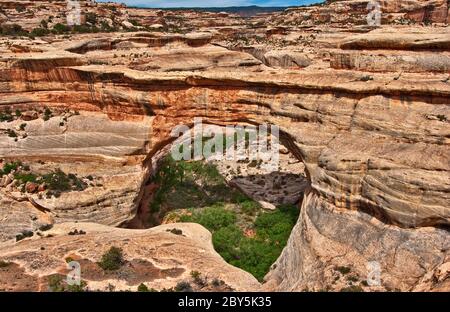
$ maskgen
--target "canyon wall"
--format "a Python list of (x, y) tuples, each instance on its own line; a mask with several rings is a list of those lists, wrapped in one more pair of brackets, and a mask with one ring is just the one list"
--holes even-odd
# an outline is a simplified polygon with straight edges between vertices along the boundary
[[(392, 279), (393, 288), (408, 289), (421, 286), (426, 276), (448, 260), (449, 192), (448, 123), (432, 116), (448, 115), (448, 98), (450, 91), (448, 83), (425, 77), (404, 75), (396, 81), (393, 74), (373, 75), (373, 80), (365, 81), (365, 75), (355, 72), (329, 70), (326, 76), (318, 72), (298, 73), (287, 72), (268, 75), (228, 74), (167, 74), (145, 73), (102, 66), (74, 66), (39, 69), (47, 66), (45, 60), (30, 60), (20, 67), (2, 70), (3, 101), (9, 105), (45, 105), (49, 107), (64, 107), (96, 113), (96, 119), (83, 118), (83, 124), (74, 119), (63, 139), (47, 138), (39, 143), (32, 133), (24, 141), (10, 142), (3, 153), (11, 157), (32, 152), (44, 159), (49, 155), (66, 154), (88, 157), (92, 153), (110, 157), (121, 155), (151, 155), (170, 141), (169, 133), (178, 124), (191, 124), (194, 117), (202, 117), (208, 122), (217, 124), (268, 123), (279, 125), (290, 149), (304, 161), (312, 186), (302, 206), (301, 217), (283, 254), (268, 279), (279, 290), (301, 290), (305, 287), (320, 288), (330, 281), (316, 276), (338, 265), (350, 264), (363, 277), (367, 261), (380, 261), (387, 288)], [(90, 208), (74, 196), (63, 198), (68, 204), (57, 216), (63, 219), (86, 219), (113, 224), (122, 220), (106, 221), (115, 215), (104, 209), (85, 215)], [(95, 131), (77, 133), (73, 141), (74, 149), (69, 148), (70, 135), (81, 124), (83, 129), (95, 128), (103, 113), (109, 116), (114, 127), (109, 128), (102, 122), (102, 137), (95, 140)], [(120, 142), (133, 142), (132, 133), (147, 136), (149, 143), (147, 149), (119, 149)], [(119, 188), (122, 193), (137, 191), (144, 178), (141, 172), (129, 192), (122, 183)], [(143, 125), (130, 128), (120, 128), (130, 121)], [(112, 151), (103, 147), (96, 151), (95, 145), (116, 146)], [(123, 199), (125, 207), (131, 207), (132, 197)], [(118, 139), (114, 134), (117, 129), (121, 132)], [(358, 262), (354, 263), (354, 255), (358, 253)], [(90, 152), (82, 150), (86, 143)], [(54, 142), (54, 149), (47, 143)], [(111, 201), (111, 195), (104, 195)], [(407, 260), (408, 266), (401, 265)]]
[(283, 15), (289, 20), (284, 22), (296, 23), (333, 24), (343, 24), (350, 23), (354, 25), (363, 25), (367, 24), (367, 17), (368, 13), (375, 10), (379, 10), (382, 24), (393, 24), (391, 23), (404, 24), (425, 23), (429, 24), (434, 23), (446, 23), (450, 22), (448, 1), (444, 0), (404, 0), (400, 1), (394, 0), (330, 0), (324, 5), (317, 5), (288, 9)]
[[(33, 269), (37, 247), (48, 240), (49, 244), (67, 242), (70, 246), (54, 255), (42, 251), (43, 263), (52, 263), (47, 275), (64, 265), (63, 258), (71, 251), (96, 262), (95, 245), (83, 252), (84, 238), (73, 244), (67, 231), (77, 227), (85, 229), (91, 241), (111, 236), (111, 243), (127, 245), (127, 230), (107, 228), (103, 226), (119, 226), (135, 217), (145, 182), (154, 169), (152, 157), (173, 141), (169, 133), (179, 124), (193, 126), (194, 117), (202, 117), (205, 122), (218, 125), (267, 123), (280, 126), (284, 145), (304, 164), (309, 183), (301, 207), (300, 217), (282, 254), (267, 276), (263, 289), (284, 291), (321, 290), (340, 290), (349, 278), (356, 284), (366, 280), (368, 275), (380, 273), (380, 283), (366, 285), (366, 290), (449, 290), (450, 156), (450, 102), (449, 65), (450, 41), (448, 27), (389, 26), (372, 29), (344, 29), (327, 20), (324, 25), (306, 29), (292, 25), (286, 15), (313, 10), (332, 10), (336, 14), (351, 5), (354, 15), (361, 15), (353, 5), (365, 7), (368, 1), (337, 1), (328, 5), (290, 10), (266, 20), (269, 26), (257, 26), (263, 17), (244, 21), (226, 16), (227, 27), (212, 27), (208, 33), (167, 34), (159, 32), (140, 32), (89, 34), (70, 34), (70, 41), (62, 35), (40, 39), (28, 38), (2, 39), (0, 43), (0, 110), (7, 121), (1, 122), (0, 153), (3, 163), (20, 160), (37, 172), (59, 169), (83, 178), (87, 188), (46, 197), (39, 193), (19, 189), (13, 176), (3, 175), (0, 191), (0, 219), (2, 223), (0, 255), (34, 276), (44, 273)], [(190, 249), (179, 259), (173, 251), (163, 256), (152, 249), (155, 264), (159, 258), (164, 269), (185, 267), (181, 277), (185, 277), (198, 259)], [(207, 253), (212, 267), (225, 265), (213, 251), (197, 240), (211, 240), (202, 230), (187, 225), (188, 237), (179, 237), (179, 242), (199, 247)], [(227, 285), (239, 290), (259, 289), (259, 285), (249, 274), (226, 266), (224, 272), (234, 272)], [(384, 7), (416, 16), (426, 1), (412, 1), (398, 8), (391, 1), (383, 1)], [(443, 1), (433, 1), (434, 8), (429, 15), (436, 23), (443, 22)], [(130, 241), (138, 243), (147, 237), (153, 241), (159, 230), (147, 232), (130, 232)], [(40, 233), (17, 243), (17, 233)], [(210, 27), (208, 18), (197, 19), (203, 32)], [(45, 228), (55, 224), (55, 237), (45, 235)], [(273, 28), (282, 17), (285, 22), (279, 28)], [(167, 235), (169, 245), (178, 237)], [(309, 62), (293, 62), (300, 56)], [(236, 32), (248, 36), (235, 38)], [(129, 253), (144, 252), (128, 248)], [(93, 222), (102, 226), (86, 225)]]

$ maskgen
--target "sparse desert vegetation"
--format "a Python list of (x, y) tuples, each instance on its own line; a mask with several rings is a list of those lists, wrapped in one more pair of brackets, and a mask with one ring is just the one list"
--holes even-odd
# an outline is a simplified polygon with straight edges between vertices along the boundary
[[(316, 292), (449, 291), (449, 237), (450, 211), (448, 202), (450, 70), (449, 1), (443, 0), (379, 1), (382, 17), (371, 24), (366, 1), (342, 0), (285, 9), (263, 8), (166, 9), (130, 7), (116, 2), (44, 0), (0, 1), (0, 291), (102, 291), (115, 292), (298, 291)], [(256, 144), (249, 132), (240, 140), (250, 153), (225, 159), (177, 161), (166, 156), (178, 140), (174, 137), (190, 128), (201, 149), (211, 146), (215, 129), (229, 127), (272, 128), (261, 136), (263, 143), (274, 137), (281, 148), (272, 150)], [(83, 284), (68, 286), (64, 277), (73, 261), (81, 264)], [(232, 147), (218, 142), (206, 156)], [(80, 14), (70, 15), (67, 4), (79, 4)], [(236, 140), (236, 132), (227, 132), (226, 137)], [(260, 158), (249, 157), (257, 151)]]
[(103, 254), (101, 259), (98, 265), (104, 270), (114, 271), (119, 269), (124, 263), (125, 261), (123, 255), (123, 253), (121, 249), (113, 246), (108, 251)]

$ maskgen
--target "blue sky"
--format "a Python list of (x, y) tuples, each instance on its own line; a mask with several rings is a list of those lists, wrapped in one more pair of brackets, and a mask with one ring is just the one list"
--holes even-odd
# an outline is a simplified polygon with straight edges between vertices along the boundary
[[(324, 2), (321, 0), (117, 0), (116, 2), (124, 3), (130, 5), (134, 6), (157, 7), (216, 7), (239, 6), (248, 6), (252, 5), (265, 6), (298, 6), (304, 4), (309, 4), (313, 3)], [(100, 0), (100, 2), (107, 2), (107, 0)]]

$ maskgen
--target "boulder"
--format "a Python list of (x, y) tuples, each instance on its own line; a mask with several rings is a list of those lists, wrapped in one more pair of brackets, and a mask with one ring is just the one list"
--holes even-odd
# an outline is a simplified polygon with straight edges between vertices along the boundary
[(25, 185), (25, 189), (27, 193), (36, 193), (34, 192), (38, 191), (39, 185), (37, 183), (31, 182), (27, 182)]

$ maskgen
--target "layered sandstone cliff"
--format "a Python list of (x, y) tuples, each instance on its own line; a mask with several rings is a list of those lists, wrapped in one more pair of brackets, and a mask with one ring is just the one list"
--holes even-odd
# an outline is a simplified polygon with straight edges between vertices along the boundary
[(399, 24), (413, 24), (418, 22), (427, 24), (436, 23), (449, 23), (449, 8), (448, 1), (444, 0), (409, 0), (405, 1), (389, 0), (376, 1), (372, 0), (329, 0), (322, 6), (312, 6), (304, 8), (296, 8), (290, 9), (281, 15), (291, 24), (342, 24), (349, 23), (355, 25), (363, 25), (367, 24), (367, 14), (375, 10), (380, 12), (381, 22), (384, 24), (394, 23)]
[[(388, 26), (370, 31), (366, 29), (356, 36), (347, 30), (326, 25), (308, 30), (298, 28), (270, 29), (250, 23), (239, 31), (248, 37), (236, 38), (233, 18), (227, 32), (213, 28), (208, 35), (196, 32), (180, 35), (145, 32), (73, 35), (70, 42), (50, 36), (47, 41), (28, 39), (2, 39), (0, 46), (0, 106), (6, 119), (1, 123), (0, 152), (4, 164), (20, 159), (33, 172), (43, 175), (56, 169), (73, 174), (87, 186), (47, 198), (48, 191), (30, 192), (12, 178), (2, 180), (0, 211), (2, 248), (0, 255), (32, 279), (43, 272), (29, 270), (33, 264), (29, 253), (39, 245), (67, 244), (67, 248), (53, 256), (45, 251), (39, 254), (46, 263), (55, 262), (45, 274), (59, 270), (65, 253), (77, 253), (84, 240), (71, 241), (67, 235), (29, 239), (13, 244), (17, 234), (31, 231), (37, 234), (42, 226), (77, 221), (116, 226), (132, 219), (136, 213), (146, 180), (153, 170), (152, 157), (171, 142), (170, 132), (177, 124), (193, 125), (193, 117), (201, 117), (210, 124), (273, 124), (281, 127), (283, 143), (303, 164), (309, 181), (298, 222), (284, 251), (266, 278), (265, 290), (341, 290), (350, 275), (355, 284), (364, 281), (370, 273), (369, 263), (379, 266), (381, 284), (364, 286), (366, 290), (448, 290), (450, 195), (449, 154), (450, 117), (449, 46), (448, 27)], [(227, 284), (236, 289), (257, 289), (258, 285), (244, 273), (225, 265), (211, 249), (204, 247), (215, 269), (236, 274)], [(155, 241), (162, 229), (146, 232), (107, 228), (108, 236), (122, 246), (130, 239), (134, 246), (147, 236)], [(195, 261), (190, 250), (174, 253), (170, 257), (179, 268)], [(104, 231), (87, 230), (91, 242), (104, 239)], [(338, 1), (323, 7), (312, 7), (307, 10), (333, 10), (347, 1)], [(201, 243), (194, 234), (184, 239), (194, 248)], [(97, 256), (93, 247), (81, 255), (95, 262)], [(149, 262), (147, 253), (137, 248), (126, 252), (141, 255)], [(308, 62), (292, 65), (300, 53)], [(351, 274), (343, 277), (341, 267), (349, 268)], [(259, 36), (266, 38), (256, 46)]]

